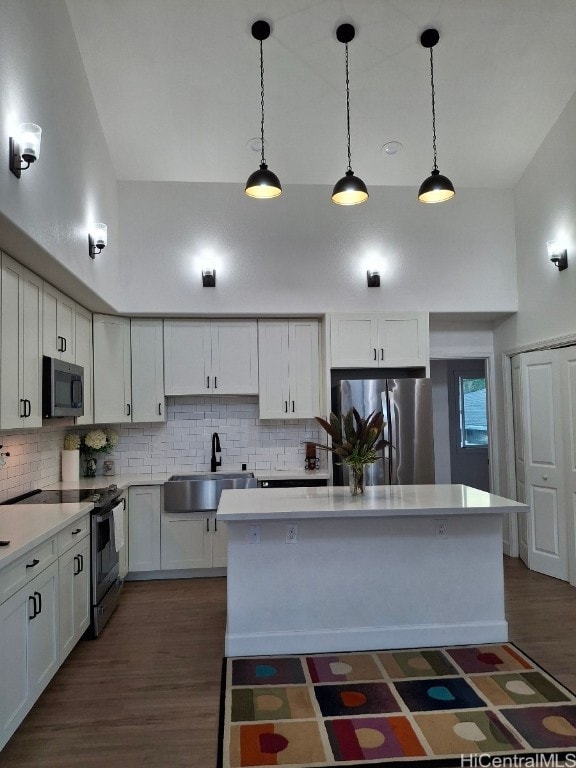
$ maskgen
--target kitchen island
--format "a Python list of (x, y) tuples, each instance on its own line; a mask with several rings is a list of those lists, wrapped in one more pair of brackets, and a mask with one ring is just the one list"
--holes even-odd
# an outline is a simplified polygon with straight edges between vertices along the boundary
[(363, 496), (352, 497), (348, 488), (337, 487), (223, 491), (216, 518), (228, 524), (228, 592), (226, 656), (289, 653), (328, 652), (498, 642), (508, 640), (504, 606), (502, 535), (503, 515), (512, 512), (527, 513), (527, 505), (461, 485), (369, 486)]

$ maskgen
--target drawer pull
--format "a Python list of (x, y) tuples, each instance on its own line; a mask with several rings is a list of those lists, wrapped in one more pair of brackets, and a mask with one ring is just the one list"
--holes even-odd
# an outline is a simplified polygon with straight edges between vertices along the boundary
[(82, 531), (82, 528), (77, 528), (71, 532), (72, 535), (76, 535)]
[(40, 560), (35, 558), (30, 564), (26, 564), (26, 568), (32, 568), (39, 564)]
[(10, 545), (10, 540), (0, 540), (0, 547), (5, 547)]

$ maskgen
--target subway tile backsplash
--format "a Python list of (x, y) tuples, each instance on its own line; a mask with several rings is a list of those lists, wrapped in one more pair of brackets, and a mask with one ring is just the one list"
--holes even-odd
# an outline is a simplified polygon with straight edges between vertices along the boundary
[[(249, 470), (304, 468), (305, 442), (323, 441), (324, 433), (313, 420), (277, 421), (260, 421), (258, 417), (258, 397), (191, 396), (166, 398), (167, 421), (163, 423), (143, 423), (108, 425), (119, 433), (119, 443), (111, 455), (100, 454), (97, 473), (101, 474), (103, 458), (115, 459), (117, 473), (150, 474), (160, 472), (204, 471), (210, 469), (211, 437), (213, 432), (218, 432), (221, 444), (222, 470), (239, 470), (244, 462)], [(96, 427), (66, 427), (55, 421), (39, 429), (0, 434), (1, 451), (11, 453), (0, 471), (0, 501), (60, 481), (60, 457), (65, 434), (72, 431), (84, 434)], [(326, 467), (326, 453), (319, 450), (321, 465)]]
[[(321, 431), (314, 420), (276, 421), (259, 421), (258, 416), (258, 397), (213, 397), (195, 396), (166, 398), (167, 422), (161, 423), (120, 425), (116, 427), (120, 438), (115, 452), (110, 457), (115, 459), (117, 471), (140, 473), (202, 471), (210, 469), (211, 439), (213, 432), (218, 432), (221, 445), (222, 469), (237, 470), (245, 463), (248, 469), (277, 469), (304, 468), (305, 441), (319, 442), (322, 438)], [(325, 465), (325, 456), (320, 459)]]

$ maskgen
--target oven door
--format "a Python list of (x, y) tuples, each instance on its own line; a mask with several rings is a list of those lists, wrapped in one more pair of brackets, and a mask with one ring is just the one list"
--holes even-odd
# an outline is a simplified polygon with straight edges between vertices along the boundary
[(115, 543), (113, 509), (109, 509), (92, 515), (92, 599), (93, 605), (98, 605), (119, 576), (119, 558)]

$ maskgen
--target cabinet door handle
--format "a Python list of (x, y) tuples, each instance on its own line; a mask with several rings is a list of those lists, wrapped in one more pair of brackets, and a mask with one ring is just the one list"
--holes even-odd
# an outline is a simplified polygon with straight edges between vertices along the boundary
[(62, 345), (63, 347), (61, 351), (64, 352), (67, 350), (67, 341), (65, 337), (62, 337)]
[(377, 349), (375, 348), (373, 348), (374, 356), (374, 361), (378, 360), (377, 359)]
[(292, 404), (292, 411), (294, 414), (295, 410), (295, 402), (293, 399)]
[(209, 381), (210, 377), (208, 376), (206, 377), (207, 381), (206, 387), (209, 389)]
[(59, 352), (63, 352), (63, 337), (58, 335), (57, 338), (57, 351)]
[(82, 528), (77, 528), (71, 532), (71, 535), (76, 535), (82, 531)]
[(217, 520), (218, 519), (214, 518), (214, 531), (217, 532)]
[(29, 620), (30, 620), (34, 619), (37, 615), (36, 602), (36, 600), (34, 596), (29, 596), (28, 601), (32, 601), (33, 607), (33, 611), (34, 611), (32, 615), (29, 615)]
[(80, 566), (80, 556), (75, 554), (74, 559), (74, 566), (73, 575), (75, 576), (79, 575), (80, 571), (81, 571)]
[(162, 415), (162, 405), (159, 401), (158, 406), (158, 415)]
[(130, 416), (131, 414), (131, 406), (128, 402), (126, 405), (126, 415)]
[(209, 526), (209, 518), (207, 518), (206, 521), (206, 530), (208, 533), (210, 529)]
[(29, 400), (27, 400), (28, 405), (28, 409), (27, 416), (28, 418), (31, 414), (31, 401)]
[(36, 591), (34, 593), (35, 598), (37, 595), (38, 599), (38, 609), (37, 614), (40, 614), (42, 611), (42, 596), (40, 592)]
[(217, 376), (215, 376), (214, 379), (214, 387), (216, 390), (217, 386)]
[(381, 358), (380, 358), (382, 362), (384, 359), (384, 350), (385, 349), (381, 348)]
[(32, 563), (28, 564), (26, 564), (26, 568), (32, 568), (39, 564), (39, 559), (35, 559), (37, 558), (33, 559)]
[(285, 401), (285, 413), (289, 412), (288, 411), (288, 401)]
[(21, 398), (20, 400), (20, 404), (22, 405), (23, 403), (23, 408), (21, 407), (20, 412), (20, 417), (25, 419), (26, 415), (26, 399)]

